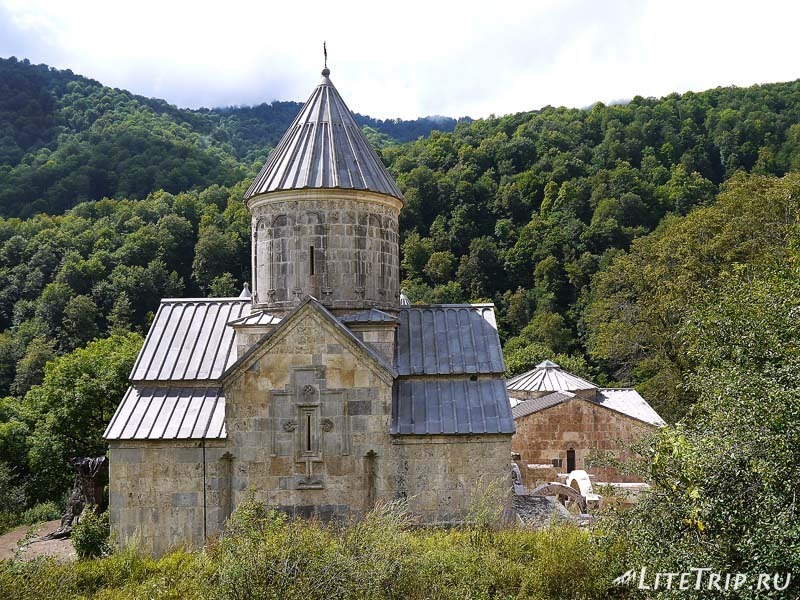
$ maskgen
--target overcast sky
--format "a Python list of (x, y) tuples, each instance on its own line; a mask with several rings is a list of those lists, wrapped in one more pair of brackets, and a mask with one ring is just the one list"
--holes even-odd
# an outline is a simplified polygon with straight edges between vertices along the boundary
[(142, 95), (163, 98), (181, 107), (242, 105), (281, 100), (305, 100), (317, 82), (322, 65), (322, 41), (327, 40), (331, 78), (352, 110), (379, 118), (436, 115), (480, 117), (536, 109), (546, 105), (587, 106), (597, 101), (609, 102), (639, 95), (651, 96), (723, 86), (785, 81), (800, 78), (798, 39), (800, 4), (794, 1), (598, 0), (459, 1), (348, 2), (343, 0), (278, 2), (138, 0), (0, 0), (0, 57), (14, 56), (63, 68)]

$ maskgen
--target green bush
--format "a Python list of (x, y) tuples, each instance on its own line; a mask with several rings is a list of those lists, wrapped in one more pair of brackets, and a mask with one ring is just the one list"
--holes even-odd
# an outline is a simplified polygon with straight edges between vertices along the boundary
[(341, 526), (303, 520), (292, 521), (250, 498), (231, 518), (227, 532), (210, 556), (219, 569), (214, 595), (227, 600), (290, 598), (444, 599), (483, 598), (589, 599), (607, 597), (623, 549), (594, 532), (563, 525), (540, 531), (498, 528), (493, 490), (492, 486), (480, 494), (473, 516), (475, 523), (447, 530), (416, 528), (400, 503), (380, 504), (364, 517)]
[(19, 518), (22, 524), (32, 525), (61, 518), (62, 512), (59, 507), (55, 502), (49, 501), (37, 504), (31, 508), (24, 511)]
[(74, 571), (72, 565), (52, 557), (38, 557), (29, 561), (0, 561), (0, 597), (4, 600), (71, 600), (77, 596), (74, 592), (75, 582)]
[(0, 536), (18, 525), (19, 515), (15, 513), (8, 511), (0, 511)]
[(78, 556), (83, 559), (103, 556), (109, 552), (110, 525), (108, 512), (97, 514), (92, 507), (87, 507), (80, 516), (80, 521), (72, 528), (72, 542)]
[[(42, 600), (91, 598), (98, 600), (146, 598), (172, 600), (197, 598), (206, 600), (313, 599), (415, 600), (564, 599), (585, 600), (629, 597), (630, 590), (610, 587), (629, 551), (600, 528), (589, 530), (559, 525), (541, 531), (481, 526), (481, 544), (475, 544), (475, 526), (449, 528), (417, 528), (401, 503), (378, 504), (370, 513), (343, 523), (322, 523), (316, 520), (292, 520), (252, 498), (238, 507), (221, 538), (204, 550), (179, 549), (157, 560), (141, 553), (134, 542), (107, 556), (70, 563), (39, 559), (29, 562), (0, 562), (0, 598)], [(77, 527), (76, 550), (90, 531), (96, 534), (108, 517), (88, 512)]]

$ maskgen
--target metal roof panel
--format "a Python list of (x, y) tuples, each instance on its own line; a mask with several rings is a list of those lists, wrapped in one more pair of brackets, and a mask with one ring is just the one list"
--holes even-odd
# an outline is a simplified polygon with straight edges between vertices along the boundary
[(541, 397), (525, 400), (517, 404), (511, 409), (512, 415), (515, 420), (520, 418), (559, 404), (576, 396), (570, 392), (554, 392)]
[(402, 195), (377, 154), (372, 148), (343, 100), (325, 73), (321, 82), (315, 89), (266, 161), (262, 169), (245, 194), (245, 199), (273, 191), (313, 188), (322, 189), (334, 188), (367, 190), (403, 199)]
[(400, 375), (423, 375), (478, 373), (503, 373), (505, 369), (500, 343), (495, 323), (493, 305), (442, 305), (410, 306), (402, 305), (398, 313), (397, 350), (397, 370)]
[(369, 310), (357, 312), (339, 317), (340, 321), (347, 324), (356, 323), (376, 323), (380, 322), (387, 323), (397, 323), (397, 318), (385, 312), (373, 308)]
[(177, 387), (131, 386), (126, 393), (104, 435), (107, 440), (202, 439), (217, 439), (225, 437), (224, 422), (225, 400), (219, 387)]
[(507, 383), (508, 389), (512, 391), (539, 392), (573, 391), (598, 388), (595, 384), (563, 370), (560, 366), (550, 361), (545, 361), (537, 365), (534, 369), (511, 378)]
[(226, 368), (236, 360), (236, 348), (233, 329), (227, 325), (229, 321), (237, 321), (250, 316), (251, 301), (247, 298), (214, 298), (210, 299), (166, 299), (162, 301), (130, 376), (131, 381), (183, 381), (218, 380)]
[(403, 435), (472, 434), (509, 434), (515, 432), (507, 392), (502, 379), (483, 379), (472, 382), (469, 377), (440, 377), (419, 378), (413, 377), (396, 380), (393, 398), (391, 433)]
[(620, 388), (616, 389), (601, 389), (595, 401), (599, 404), (639, 420), (659, 427), (667, 424), (664, 421), (642, 396), (635, 389)]

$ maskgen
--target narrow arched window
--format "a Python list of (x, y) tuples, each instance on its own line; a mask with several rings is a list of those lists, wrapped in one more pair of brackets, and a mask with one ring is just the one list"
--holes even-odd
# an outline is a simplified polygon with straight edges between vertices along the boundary
[(576, 469), (575, 451), (572, 447), (567, 450), (567, 472), (570, 473)]

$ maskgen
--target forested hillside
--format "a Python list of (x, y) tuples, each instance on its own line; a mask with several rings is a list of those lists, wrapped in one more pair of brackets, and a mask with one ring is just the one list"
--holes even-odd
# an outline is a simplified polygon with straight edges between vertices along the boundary
[[(681, 418), (702, 391), (688, 377), (707, 362), (712, 350), (691, 351), (691, 324), (714, 298), (708, 294), (731, 279), (776, 269), (795, 247), (800, 158), (800, 81), (743, 88), (726, 88), (581, 110), (549, 107), (533, 112), (460, 123), (453, 130), (406, 143), (391, 142), (424, 134), (434, 121), (364, 122), (407, 201), (401, 217), (403, 288), (415, 302), (495, 301), (510, 374), (548, 358), (601, 383), (635, 385), (670, 422)], [(250, 276), (250, 221), (241, 199), (250, 177), (300, 105), (284, 102), (241, 109), (189, 111), (114, 89), (64, 71), (3, 59), (0, 71), (0, 208), (12, 217), (0, 218), (0, 396), (0, 474), (1, 504), (19, 508), (60, 495), (69, 478), (65, 457), (102, 451), (101, 426), (119, 399), (126, 372), (161, 296), (236, 295)]]
[[(408, 201), (402, 217), (404, 288), (413, 300), (444, 301), (491, 299), (498, 304), (508, 368), (513, 373), (529, 368), (546, 356), (555, 354), (569, 368), (602, 381), (638, 386), (669, 421), (685, 413), (695, 394), (677, 385), (687, 363), (673, 340), (681, 319), (659, 314), (654, 336), (642, 334), (644, 314), (634, 301), (654, 302), (673, 285), (668, 277), (683, 277), (701, 257), (700, 250), (720, 231), (710, 270), (765, 252), (784, 241), (786, 227), (774, 226), (775, 214), (787, 207), (767, 206), (795, 185), (743, 180), (738, 173), (778, 176), (800, 168), (800, 81), (747, 88), (724, 88), (657, 99), (637, 97), (624, 106), (596, 105), (588, 110), (547, 107), (539, 111), (457, 125), (453, 134), (434, 133), (428, 138), (382, 151)], [(697, 227), (693, 237), (679, 233), (683, 216), (700, 207), (712, 206), (723, 188), (728, 199), (719, 210), (692, 215), (689, 223), (730, 213), (736, 217), (727, 231)], [(638, 271), (629, 270), (625, 253), (635, 240), (658, 230), (654, 237), (634, 246), (637, 254), (651, 251)], [(711, 279), (701, 279), (695, 287), (672, 301), (685, 303)], [(660, 270), (654, 266), (657, 251), (668, 264)], [(792, 223), (796, 213), (788, 210), (784, 220)]]
[[(72, 73), (13, 59), (0, 59), (0, 216), (30, 216), (39, 212), (58, 214), (80, 202), (108, 197), (139, 199), (160, 188), (173, 193), (214, 185), (231, 185), (254, 173), (298, 112), (301, 102), (277, 102), (250, 107), (190, 110), (178, 108), (162, 100), (140, 97), (123, 90), (108, 88), (98, 82)], [(355, 117), (376, 146), (413, 140), (434, 130), (453, 130), (456, 120), (444, 117), (427, 117), (414, 120), (378, 120), (360, 114)]]

